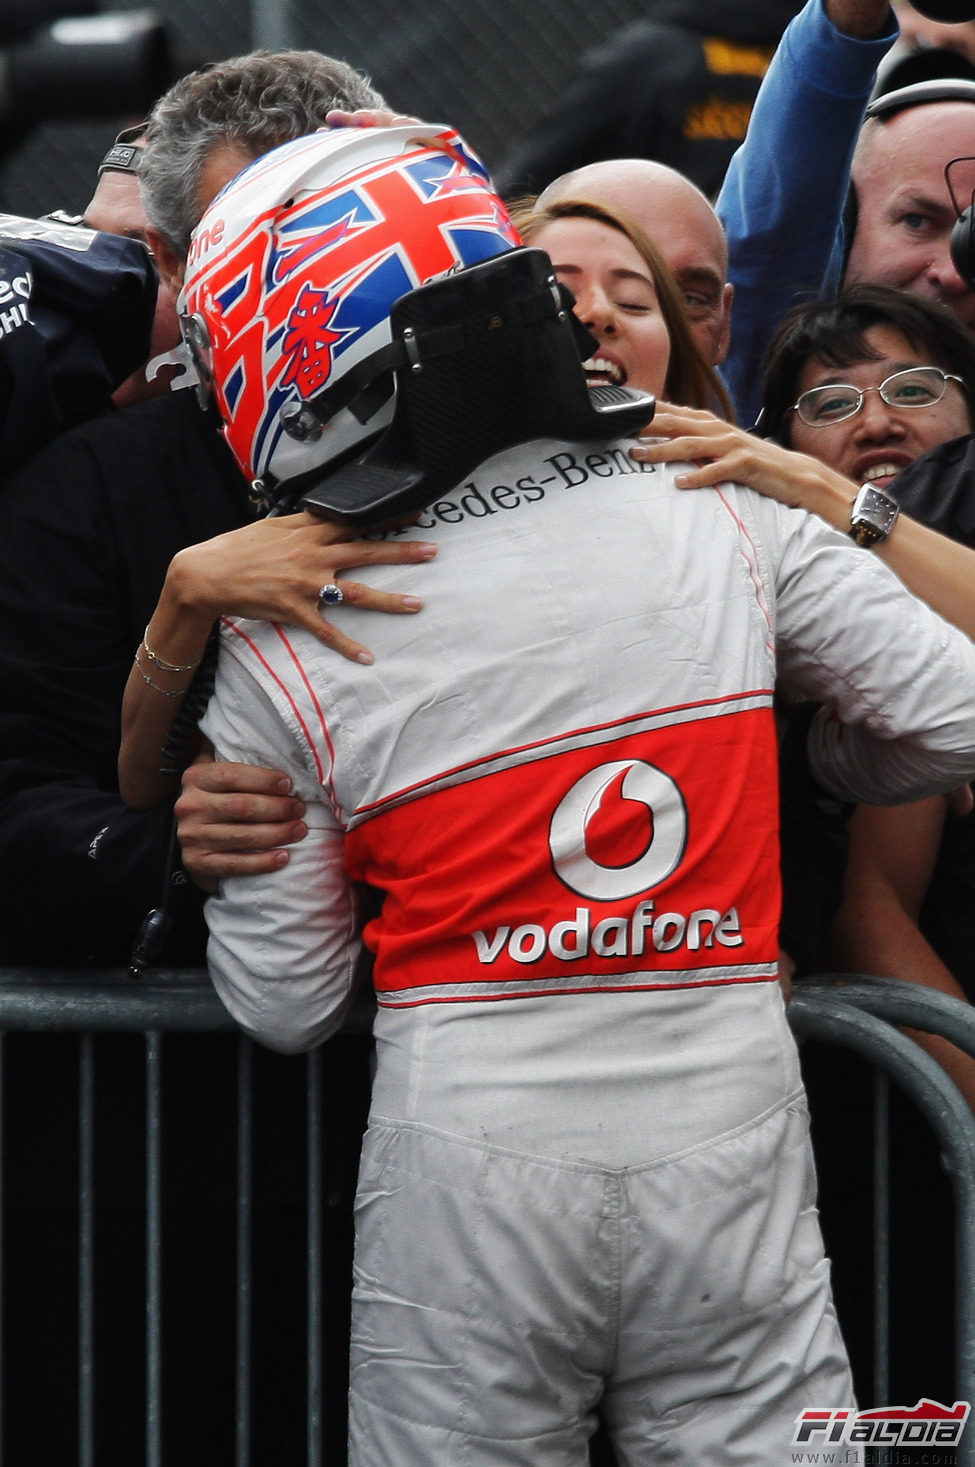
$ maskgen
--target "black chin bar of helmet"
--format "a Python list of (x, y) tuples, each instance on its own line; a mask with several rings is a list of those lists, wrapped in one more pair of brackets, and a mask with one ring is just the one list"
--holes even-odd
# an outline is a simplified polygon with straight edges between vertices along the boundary
[(287, 431), (300, 440), (315, 436), (339, 407), (347, 407), (364, 423), (388, 397), (395, 378), (394, 421), (363, 454), (263, 488), (280, 507), (300, 505), (334, 520), (366, 529), (389, 525), (419, 512), (493, 454), (537, 438), (605, 441), (633, 433), (651, 421), (656, 403), (650, 394), (623, 387), (589, 388), (580, 362), (595, 353), (598, 345), (573, 314), (571, 294), (557, 283), (547, 254), (524, 246), (420, 287), (398, 299), (391, 311), (392, 342), (348, 373), (337, 385), (305, 403), (291, 405), (281, 414)]

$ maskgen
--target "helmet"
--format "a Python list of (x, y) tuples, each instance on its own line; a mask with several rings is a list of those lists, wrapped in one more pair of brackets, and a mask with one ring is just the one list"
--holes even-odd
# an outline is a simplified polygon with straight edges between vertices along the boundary
[[(204, 382), (211, 386), (223, 419), (225, 437), (248, 478), (278, 483), (337, 459), (383, 430), (393, 417), (390, 392), (353, 400), (370, 375), (368, 361), (390, 343), (390, 309), (401, 296), (430, 280), (518, 246), (518, 236), (481, 163), (454, 132), (434, 125), (399, 126), (387, 128), (336, 128), (299, 138), (268, 153), (240, 173), (209, 207), (193, 235), (179, 304), (183, 331)], [(305, 436), (285, 426), (306, 401), (334, 391), (339, 406), (321, 431)]]

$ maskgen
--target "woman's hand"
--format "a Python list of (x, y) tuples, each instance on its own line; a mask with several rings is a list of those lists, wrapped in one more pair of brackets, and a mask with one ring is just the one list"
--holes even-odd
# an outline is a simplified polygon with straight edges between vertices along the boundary
[(318, 594), (324, 585), (339, 584), (344, 604), (389, 613), (414, 613), (423, 605), (419, 597), (375, 590), (357, 580), (340, 579), (341, 573), (355, 567), (423, 562), (435, 557), (437, 546), (431, 542), (350, 539), (351, 532), (304, 511), (293, 515), (268, 518), (185, 549), (172, 560), (168, 579), (181, 612), (194, 614), (208, 625), (222, 615), (277, 621), (305, 628), (346, 658), (369, 664), (373, 659), (368, 650), (323, 617)]
[[(372, 653), (340, 629), (342, 603), (390, 613), (413, 613), (423, 605), (418, 597), (374, 590), (361, 582), (339, 578), (345, 569), (367, 565), (420, 563), (436, 555), (436, 544), (406, 540), (353, 540), (350, 532), (308, 512), (265, 519), (182, 550), (171, 562), (159, 600), (139, 649), (124, 692), (118, 769), (120, 794), (132, 808), (146, 809), (171, 795), (173, 775), (164, 771), (162, 756), (174, 719), (205, 651), (214, 622), (222, 615), (277, 621), (304, 628), (347, 659), (371, 665)], [(338, 625), (323, 619), (321, 591), (326, 587), (337, 595)]]
[(769, 440), (759, 438), (705, 411), (660, 402), (653, 419), (631, 451), (632, 458), (652, 464), (686, 460), (696, 466), (674, 477), (678, 488), (710, 487), (728, 481), (745, 485), (788, 506), (813, 510), (832, 522), (837, 515), (839, 527), (848, 527), (850, 510), (856, 487), (814, 458), (789, 450)]
[(328, 127), (370, 127), (379, 128), (403, 125), (428, 126), (412, 115), (397, 114), (389, 110), (364, 108), (353, 110), (334, 108), (326, 112), (326, 123)]

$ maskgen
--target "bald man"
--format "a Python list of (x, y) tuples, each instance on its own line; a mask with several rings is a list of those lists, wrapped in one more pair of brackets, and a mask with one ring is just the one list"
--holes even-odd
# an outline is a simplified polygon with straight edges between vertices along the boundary
[[(964, 208), (975, 194), (975, 82), (961, 81), (956, 84), (968, 97), (924, 102), (867, 118), (860, 133), (850, 172), (857, 206), (844, 279), (846, 283), (883, 283), (941, 303), (971, 329), (975, 329), (975, 294), (970, 280), (960, 274), (950, 255), (950, 238), (957, 216), (951, 193)], [(879, 106), (893, 106), (896, 96), (927, 95), (931, 83), (879, 99)], [(951, 188), (944, 175), (948, 164)]]
[(725, 361), (729, 350), (733, 289), (728, 280), (728, 250), (722, 226), (704, 193), (675, 169), (653, 161), (635, 158), (594, 162), (559, 177), (538, 198), (542, 207), (567, 197), (585, 198), (625, 212), (648, 234), (672, 269), (680, 286), (693, 330), (709, 361), (716, 366)]
[(791, 304), (844, 282), (892, 285), (941, 304), (970, 328), (975, 328), (975, 291), (950, 258), (950, 236), (960, 208), (975, 195), (975, 81), (956, 78), (937, 78), (874, 98), (862, 122), (863, 107), (875, 76), (871, 67), (897, 36), (888, 0), (811, 0), (789, 28), (759, 93), (746, 141), (733, 160), (717, 206), (726, 228), (737, 303), (733, 361), (729, 363), (728, 386), (745, 422), (750, 421), (758, 394), (760, 364), (771, 331)]
[[(854, 142), (878, 66), (898, 34), (887, 0), (810, 0), (788, 27), (759, 93), (747, 140), (736, 153), (715, 210), (691, 181), (664, 165), (637, 158), (594, 163), (562, 176), (542, 192), (543, 204), (571, 194), (623, 209), (643, 227), (662, 251), (682, 287), (698, 338), (713, 364), (720, 365), (740, 423), (753, 425), (760, 405), (761, 364), (772, 330), (790, 306), (839, 278), (843, 252), (836, 238)], [(733, 334), (730, 315), (733, 296), (736, 302)]]

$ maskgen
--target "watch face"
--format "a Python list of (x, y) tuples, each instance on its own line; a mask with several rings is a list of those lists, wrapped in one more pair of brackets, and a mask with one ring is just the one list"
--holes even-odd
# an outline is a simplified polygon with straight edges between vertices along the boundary
[(890, 496), (875, 486), (867, 484), (861, 488), (857, 497), (857, 507), (861, 515), (865, 512), (873, 514), (888, 515), (895, 513), (898, 507), (896, 501)]

